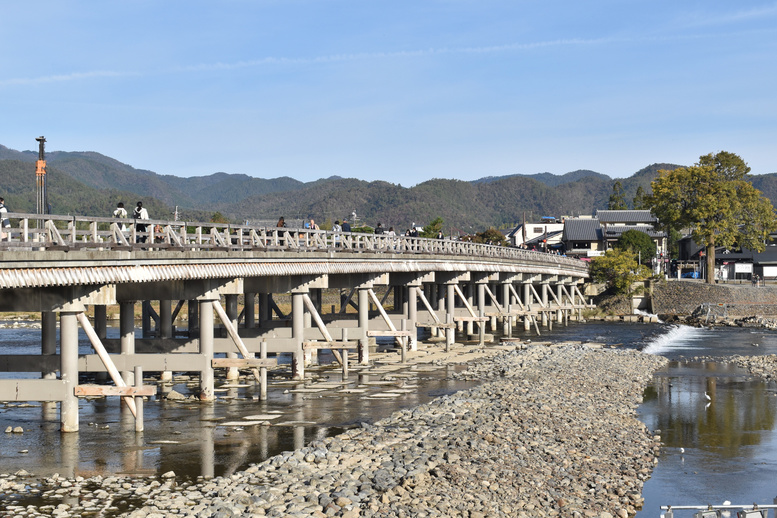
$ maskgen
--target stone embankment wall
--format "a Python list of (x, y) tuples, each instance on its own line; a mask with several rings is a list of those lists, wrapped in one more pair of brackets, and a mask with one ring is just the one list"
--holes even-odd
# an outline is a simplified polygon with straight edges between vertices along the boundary
[(725, 311), (728, 317), (759, 316), (777, 316), (777, 285), (773, 286), (755, 287), (749, 284), (721, 284), (711, 285), (697, 281), (673, 280), (654, 283), (652, 287), (652, 313), (660, 315), (670, 315), (685, 316), (693, 314), (702, 304), (707, 303), (718, 305), (726, 305), (713, 308), (713, 312), (721, 315)]

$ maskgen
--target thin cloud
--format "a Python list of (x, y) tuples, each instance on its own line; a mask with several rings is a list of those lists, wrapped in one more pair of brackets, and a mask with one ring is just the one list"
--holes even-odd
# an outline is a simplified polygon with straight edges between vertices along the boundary
[(67, 82), (94, 78), (117, 77), (123, 77), (132, 76), (137, 74), (128, 72), (106, 71), (91, 71), (89, 72), (75, 72), (68, 74), (63, 74), (37, 77), (35, 78), (12, 78), (0, 80), (0, 85), (6, 86), (15, 85), (35, 85), (49, 83)]
[(771, 5), (740, 11), (731, 12), (716, 16), (710, 16), (700, 15), (695, 18), (686, 21), (684, 25), (688, 27), (703, 27), (721, 25), (730, 25), (736, 23), (754, 20), (763, 21), (764, 19), (777, 16), (777, 4), (771, 4)]
[(337, 54), (307, 58), (269, 57), (256, 60), (242, 61), (230, 63), (211, 63), (180, 67), (174, 70), (179, 71), (220, 71), (254, 67), (267, 65), (288, 64), (312, 64), (406, 57), (419, 57), (450, 54), (478, 54), (497, 53), (557, 46), (568, 46), (598, 44), (611, 40), (603, 38), (586, 40), (580, 39), (568, 39), (522, 44), (510, 44), (493, 46), (450, 48), (433, 48), (418, 50), (386, 52)]

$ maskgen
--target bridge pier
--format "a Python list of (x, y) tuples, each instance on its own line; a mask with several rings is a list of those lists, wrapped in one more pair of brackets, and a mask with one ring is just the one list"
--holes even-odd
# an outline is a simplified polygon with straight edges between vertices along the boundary
[(214, 373), (211, 361), (214, 355), (214, 312), (212, 302), (220, 300), (216, 293), (206, 293), (197, 299), (199, 306), (199, 353), (206, 359), (206, 364), (200, 372), (200, 400), (205, 401), (211, 401), (215, 399)]
[(78, 330), (77, 313), (73, 311), (62, 311), (60, 315), (60, 377), (64, 384), (64, 392), (60, 405), (60, 423), (62, 432), (77, 432), (79, 428), (79, 418), (78, 399), (75, 393), (75, 388), (78, 384), (79, 373), (78, 368)]
[[(131, 355), (135, 354), (135, 332), (134, 313), (135, 301), (122, 301), (119, 303), (120, 331), (120, 353), (126, 355)], [(134, 371), (125, 370), (121, 373), (124, 380), (128, 385), (134, 384)], [(162, 380), (166, 380), (165, 375)], [(172, 379), (172, 375), (170, 375), (170, 380)]]

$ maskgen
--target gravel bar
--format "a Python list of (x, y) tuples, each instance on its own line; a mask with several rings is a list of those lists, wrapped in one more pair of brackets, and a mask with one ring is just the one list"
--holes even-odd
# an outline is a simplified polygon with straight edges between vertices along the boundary
[[(130, 496), (144, 500), (143, 506), (123, 514), (131, 518), (159, 518), (171, 516), (230, 518), (259, 516), (280, 517), (551, 517), (625, 518), (634, 515), (642, 503), (641, 490), (658, 460), (660, 441), (638, 418), (636, 411), (653, 373), (667, 363), (667, 359), (631, 350), (609, 349), (590, 343), (538, 344), (516, 344), (515, 348), (475, 363), (457, 376), (484, 381), (478, 387), (439, 398), (416, 408), (397, 411), (387, 418), (276, 456), (233, 475), (177, 484), (174, 473), (143, 479), (115, 476), (73, 480), (54, 477), (41, 481), (41, 491), (62, 491), (65, 495), (78, 496), (78, 503), (36, 508), (32, 506), (6, 509), (4, 516), (115, 516), (114, 500)], [(11, 475), (0, 478), (0, 491), (7, 492), (24, 481), (23, 476)]]

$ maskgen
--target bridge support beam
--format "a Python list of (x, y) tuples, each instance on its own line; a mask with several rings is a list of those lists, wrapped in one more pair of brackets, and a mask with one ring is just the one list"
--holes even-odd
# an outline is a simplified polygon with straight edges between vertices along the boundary
[(409, 351), (418, 351), (417, 331), (417, 327), (416, 325), (418, 321), (417, 315), (418, 301), (417, 293), (420, 288), (419, 285), (410, 284), (408, 287), (407, 324), (408, 328), (411, 332), (409, 343)]
[(212, 303), (214, 300), (219, 301), (219, 296), (211, 294), (198, 298), (199, 306), (199, 352), (206, 358), (206, 365), (200, 373), (200, 399), (204, 401), (213, 401), (215, 398), (214, 381), (214, 372), (211, 363), (214, 353), (214, 311)]
[[(120, 301), (119, 307), (120, 347), (120, 353), (126, 355), (131, 355), (135, 353), (135, 336), (134, 313), (135, 301)], [(122, 372), (122, 377), (128, 385), (134, 385), (134, 371), (126, 370)]]
[(255, 317), (256, 311), (256, 294), (251, 292), (246, 292), (244, 295), (244, 327), (247, 329), (254, 329), (256, 326), (256, 321)]
[(78, 399), (75, 393), (75, 388), (78, 384), (79, 373), (78, 368), (78, 328), (77, 313), (72, 311), (60, 312), (60, 373), (61, 379), (65, 384), (65, 393), (60, 404), (60, 423), (62, 432), (77, 432), (79, 428), (79, 419)]
[(358, 360), (360, 364), (365, 365), (369, 362), (369, 339), (368, 335), (369, 327), (369, 312), (370, 302), (369, 293), (370, 287), (359, 287), (357, 290), (358, 314), (359, 338), (359, 356)]

